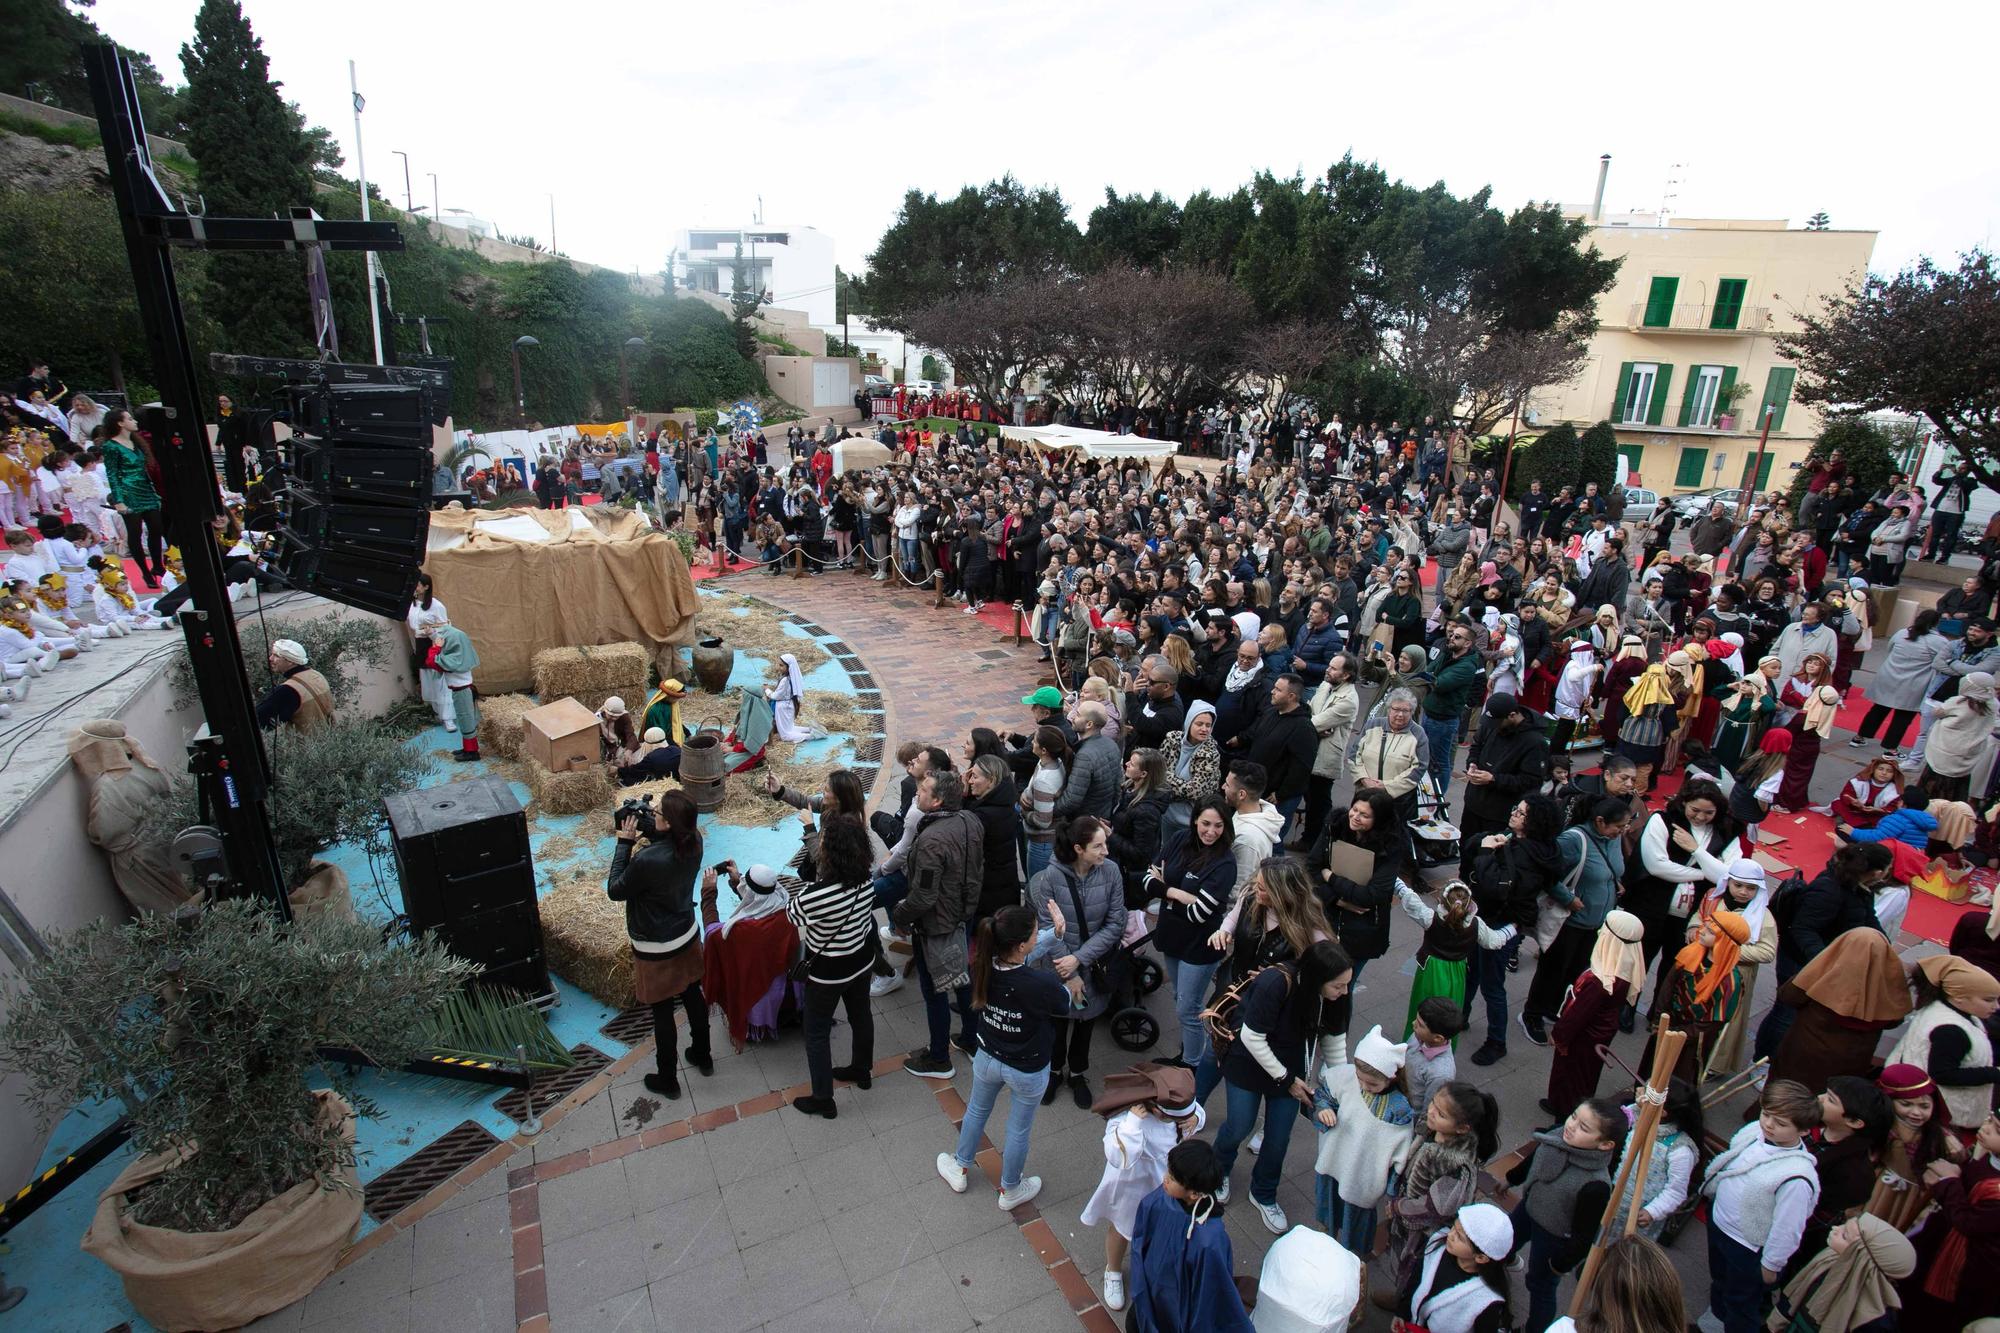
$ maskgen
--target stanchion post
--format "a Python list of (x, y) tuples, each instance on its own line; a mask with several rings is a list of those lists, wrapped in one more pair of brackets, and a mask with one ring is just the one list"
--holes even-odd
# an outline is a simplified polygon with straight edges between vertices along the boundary
[(1014, 613), (1013, 646), (1018, 648), (1024, 640), (1024, 613), (1021, 603), (1015, 602), (1013, 609)]
[(932, 576), (935, 590), (934, 609), (942, 608), (946, 605), (945, 582), (945, 576), (942, 570), (936, 570)]

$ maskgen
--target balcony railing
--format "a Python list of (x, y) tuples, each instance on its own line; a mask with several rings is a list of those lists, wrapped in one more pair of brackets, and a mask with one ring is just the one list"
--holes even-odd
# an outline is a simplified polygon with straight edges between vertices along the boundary
[(1678, 304), (1672, 307), (1665, 323), (1648, 322), (1649, 303), (1639, 302), (1630, 307), (1626, 326), (1632, 330), (1660, 333), (1755, 335), (1767, 332), (1769, 327), (1769, 309), (1765, 307), (1740, 306), (1733, 327), (1713, 328), (1714, 306), (1710, 304)]

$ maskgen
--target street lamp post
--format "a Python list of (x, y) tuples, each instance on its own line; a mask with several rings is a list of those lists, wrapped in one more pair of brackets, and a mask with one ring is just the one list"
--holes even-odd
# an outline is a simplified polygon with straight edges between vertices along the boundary
[(627, 355), (630, 350), (644, 348), (650, 346), (644, 338), (634, 336), (625, 340), (619, 351), (619, 368), (620, 376), (621, 410), (629, 409), (634, 406), (629, 388), (629, 380), (627, 364)]
[[(361, 115), (366, 101), (358, 91), (356, 63), (350, 59), (350, 87), (355, 129), (356, 164), (360, 197), (361, 218), (365, 222), (370, 220), (371, 214), (361, 135)], [(374, 251), (368, 251), (364, 253), (375, 358), (375, 364), (384, 364), (379, 304), (377, 300), (376, 263)]]
[(402, 150), (392, 150), (392, 154), (398, 156), (403, 159), (406, 184), (406, 213), (414, 213), (408, 155)]
[(539, 341), (531, 335), (523, 335), (516, 338), (512, 346), (512, 364), (518, 411), (525, 417), (525, 402), (522, 377), (520, 353), (523, 347), (539, 347)]
[(1775, 405), (1766, 403), (1763, 410), (1763, 418), (1757, 450), (1742, 485), (1736, 518), (1739, 527), (1746, 520), (1755, 492), (1755, 488), (1767, 450), (1769, 436), (1775, 414)]
[(442, 216), (439, 204), (438, 181), (437, 173), (427, 173), (433, 186), (433, 220), (442, 226)]

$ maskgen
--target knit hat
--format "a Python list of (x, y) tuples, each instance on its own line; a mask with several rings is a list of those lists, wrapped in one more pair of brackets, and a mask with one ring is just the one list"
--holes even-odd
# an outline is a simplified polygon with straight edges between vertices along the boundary
[(309, 659), (306, 649), (294, 639), (279, 639), (270, 645), (270, 653), (274, 656), (301, 666), (308, 665)]
[(1892, 1100), (1913, 1100), (1919, 1097), (1935, 1095), (1937, 1088), (1933, 1078), (1921, 1067), (1906, 1063), (1897, 1063), (1886, 1066), (1878, 1077), (1877, 1082), (1883, 1093)]
[(1503, 1263), (1507, 1261), (1513, 1248), (1514, 1235), (1513, 1226), (1507, 1213), (1495, 1205), (1486, 1203), (1475, 1203), (1459, 1208), (1456, 1220), (1477, 1249), (1490, 1260)]
[(1355, 1047), (1352, 1058), (1355, 1063), (1364, 1064), (1386, 1076), (1392, 1077), (1403, 1069), (1408, 1043), (1391, 1043), (1384, 1037), (1379, 1023), (1370, 1030)]

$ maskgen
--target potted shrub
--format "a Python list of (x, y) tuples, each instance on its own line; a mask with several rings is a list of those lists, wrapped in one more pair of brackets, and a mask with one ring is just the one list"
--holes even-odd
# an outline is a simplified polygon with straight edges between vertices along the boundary
[(99, 922), (52, 941), (49, 956), (28, 970), (0, 1034), (0, 1055), (31, 1084), (31, 1099), (44, 1114), (60, 1114), (79, 1101), (127, 1099), (138, 1156), (103, 1193), (82, 1247), (121, 1274), (131, 1304), (153, 1325), (164, 1330), (235, 1328), (300, 1299), (329, 1273), (359, 1225), (362, 1200), (355, 1173), (353, 1118), (373, 1109), (346, 1088), (313, 1091), (306, 1082), (323, 1045), (349, 1046), (392, 1068), (433, 1044), (439, 1015), (475, 969), (431, 944), (387, 945), (377, 927), (321, 916), (285, 925), (258, 904), (239, 900), (117, 923)]
[(1737, 418), (1737, 406), (1750, 391), (1750, 384), (1740, 380), (1732, 383), (1718, 395), (1714, 424), (1717, 429), (1726, 431), (1735, 430)]

